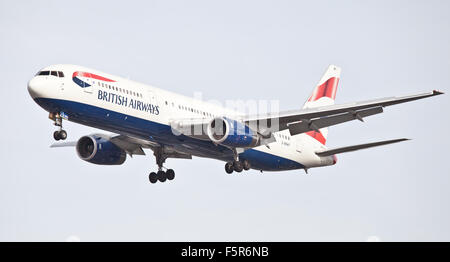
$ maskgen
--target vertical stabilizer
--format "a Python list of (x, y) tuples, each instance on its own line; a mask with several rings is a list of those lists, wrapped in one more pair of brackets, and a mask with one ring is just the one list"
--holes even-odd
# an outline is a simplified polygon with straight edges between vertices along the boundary
[[(335, 101), (336, 94), (341, 72), (341, 68), (334, 65), (330, 65), (320, 80), (318, 84), (314, 89), (311, 95), (305, 103), (303, 109), (319, 107), (324, 106), (334, 105)], [(328, 132), (328, 128), (323, 128), (319, 130), (320, 132), (312, 131), (305, 133), (324, 145), (325, 145)]]

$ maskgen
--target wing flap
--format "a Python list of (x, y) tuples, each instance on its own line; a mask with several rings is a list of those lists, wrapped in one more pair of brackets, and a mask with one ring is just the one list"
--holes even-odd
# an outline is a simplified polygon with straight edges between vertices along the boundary
[(299, 122), (293, 123), (287, 125), (291, 135), (295, 135), (313, 130), (318, 131), (318, 129), (331, 126), (342, 123), (350, 121), (357, 119), (363, 122), (363, 118), (373, 115), (378, 114), (383, 112), (383, 107), (375, 107), (368, 109), (355, 111), (351, 111), (347, 113), (331, 116), (319, 118), (315, 120), (311, 120), (305, 119)]
[(130, 155), (145, 155), (145, 153), (142, 148), (143, 144), (147, 144), (146, 141), (122, 135), (118, 135), (111, 138), (110, 141), (120, 148), (124, 150)]
[(321, 157), (329, 156), (342, 153), (354, 151), (378, 146), (390, 144), (404, 141), (411, 140), (406, 138), (400, 138), (402, 139), (397, 139), (381, 141), (377, 142), (362, 144), (344, 147), (327, 150), (326, 151), (316, 152), (316, 156), (317, 155)]

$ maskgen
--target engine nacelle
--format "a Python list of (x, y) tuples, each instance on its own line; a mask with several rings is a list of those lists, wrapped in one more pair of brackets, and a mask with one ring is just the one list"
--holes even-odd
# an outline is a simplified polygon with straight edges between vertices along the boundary
[(244, 148), (257, 146), (260, 141), (260, 136), (246, 125), (240, 122), (223, 117), (219, 117), (212, 120), (208, 125), (207, 130), (207, 134), (210, 140), (217, 144), (221, 144), (226, 146), (235, 147), (240, 147)]
[(123, 164), (126, 159), (126, 152), (104, 137), (96, 135), (91, 135), (87, 136), (84, 136), (79, 139), (76, 146), (76, 150), (78, 155), (81, 159), (86, 161), (90, 163), (101, 165), (119, 165)]

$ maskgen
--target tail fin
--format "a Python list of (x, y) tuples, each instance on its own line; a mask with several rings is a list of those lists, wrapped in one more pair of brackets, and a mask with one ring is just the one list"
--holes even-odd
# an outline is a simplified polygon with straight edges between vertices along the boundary
[[(341, 68), (334, 65), (330, 65), (322, 77), (309, 98), (304, 104), (303, 109), (319, 107), (323, 106), (334, 105), (338, 84), (340, 78)], [(325, 145), (328, 132), (328, 128), (323, 128), (319, 130), (320, 132), (312, 131), (305, 133), (324, 145)]]
[(320, 80), (318, 84), (313, 91), (311, 95), (302, 108), (311, 108), (330, 105), (333, 105), (334, 103), (341, 71), (339, 67), (332, 65), (330, 65)]

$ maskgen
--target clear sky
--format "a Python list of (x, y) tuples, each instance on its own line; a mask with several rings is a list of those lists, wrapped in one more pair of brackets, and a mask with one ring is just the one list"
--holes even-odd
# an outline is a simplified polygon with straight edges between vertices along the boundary
[[(50, 149), (54, 127), (44, 111), (33, 102), (26, 89), (27, 82), (41, 68), (51, 64), (66, 63), (82, 65), (190, 96), (200, 91), (206, 99), (279, 99), (281, 110), (300, 108), (329, 63), (343, 67), (337, 99), (340, 103), (440, 89), (447, 92), (450, 79), (450, 1), (126, 1), (0, 1), (0, 49), (1, 127), (0, 222), (0, 240), (27, 241), (313, 241), (362, 241), (378, 239), (385, 241), (450, 241), (450, 174), (447, 162), (449, 158), (449, 94), (385, 109), (385, 114), (369, 117), (365, 124), (357, 121), (330, 128), (327, 146), (335, 147), (401, 137), (414, 139), (403, 143), (341, 155), (336, 166), (311, 170), (307, 176), (302, 170), (270, 173), (251, 171), (233, 176), (225, 174), (222, 162), (207, 159), (167, 160), (166, 165), (176, 170), (177, 178), (169, 183), (149, 184), (147, 174), (157, 168), (152, 154), (127, 160), (123, 166), (109, 167), (98, 166), (79, 160), (73, 148)], [(65, 122), (70, 141), (99, 130)]]

